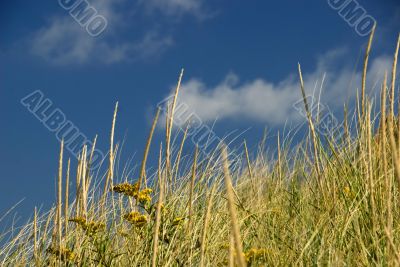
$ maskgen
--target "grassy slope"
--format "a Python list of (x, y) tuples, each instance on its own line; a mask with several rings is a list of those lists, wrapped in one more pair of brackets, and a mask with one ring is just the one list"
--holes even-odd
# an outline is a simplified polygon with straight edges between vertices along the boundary
[[(234, 155), (225, 156), (223, 144), (208, 158), (193, 156), (193, 167), (177, 178), (176, 171), (179, 160), (170, 160), (171, 126), (167, 127), (166, 145), (160, 151), (160, 162), (155, 184), (145, 182), (145, 162), (142, 169), (140, 184), (113, 185), (112, 180), (125, 180), (132, 182), (130, 178), (114, 177), (113, 167), (109, 168), (106, 190), (92, 183), (88, 162), (81, 160), (77, 175), (80, 190), (74, 201), (58, 201), (53, 210), (45, 214), (40, 214), (0, 251), (1, 265), (17, 266), (34, 265), (41, 266), (62, 264), (69, 266), (204, 266), (247, 265), (251, 266), (268, 265), (275, 266), (328, 264), (341, 265), (391, 265), (400, 264), (399, 246), (400, 216), (398, 207), (399, 191), (399, 153), (396, 126), (394, 122), (393, 98), (389, 97), (388, 111), (386, 116), (386, 91), (391, 96), (395, 87), (393, 77), (391, 84), (383, 85), (380, 126), (378, 130), (374, 129), (370, 114), (371, 104), (361, 93), (359, 118), (356, 123), (355, 136), (350, 137), (351, 129), (346, 128), (344, 137), (338, 140), (332, 137), (320, 136), (314, 129), (314, 123), (309, 115), (310, 135), (302, 144), (293, 148), (287, 144), (279, 144), (277, 160), (266, 158), (265, 151), (260, 151), (254, 160), (250, 160), (247, 153), (240, 153), (241, 160), (228, 161)], [(111, 155), (109, 164), (114, 167), (115, 159)], [(173, 114), (174, 106), (173, 102), (169, 112)], [(173, 115), (167, 125), (173, 125)], [(116, 151), (111, 141), (111, 151)], [(64, 212), (66, 203), (68, 212)], [(88, 158), (83, 154), (82, 159)]]

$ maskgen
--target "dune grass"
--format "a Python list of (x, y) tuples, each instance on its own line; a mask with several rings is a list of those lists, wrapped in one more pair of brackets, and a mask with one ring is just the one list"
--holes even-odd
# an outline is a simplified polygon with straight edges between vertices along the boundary
[(264, 148), (250, 154), (244, 141), (244, 151), (231, 151), (222, 143), (207, 157), (202, 156), (197, 147), (193, 153), (191, 168), (179, 170), (187, 128), (177, 153), (172, 153), (171, 140), (175, 107), (183, 72), (180, 75), (173, 102), (168, 106), (165, 143), (160, 145), (158, 171), (147, 178), (146, 163), (155, 127), (160, 111), (156, 115), (147, 141), (139, 177), (116, 177), (115, 164), (118, 147), (113, 141), (118, 105), (116, 105), (112, 125), (108, 167), (104, 186), (95, 183), (95, 174), (91, 169), (91, 153), (84, 147), (78, 163), (75, 198), (71, 200), (68, 181), (72, 178), (69, 160), (64, 173), (63, 142), (60, 153), (57, 200), (54, 208), (47, 212), (35, 211), (32, 222), (21, 228), (19, 232), (0, 249), (0, 266), (211, 266), (368, 265), (400, 265), (400, 214), (399, 210), (400, 156), (399, 124), (394, 113), (395, 77), (400, 38), (396, 47), (390, 84), (386, 74), (381, 88), (380, 115), (375, 120), (372, 114), (373, 104), (365, 92), (365, 77), (373, 36), (372, 32), (367, 48), (364, 65), (361, 99), (357, 100), (356, 123), (350, 129), (349, 116), (345, 110), (344, 136), (324, 136), (318, 132), (307, 102), (300, 66), (299, 71), (299, 87), (303, 96), (310, 134), (303, 142), (295, 146), (286, 141), (282, 142), (278, 133), (276, 156), (268, 154)]

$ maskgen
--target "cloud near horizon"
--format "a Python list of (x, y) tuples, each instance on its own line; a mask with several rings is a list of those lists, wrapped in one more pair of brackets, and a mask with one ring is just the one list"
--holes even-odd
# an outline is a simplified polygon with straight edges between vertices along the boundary
[[(241, 83), (238, 75), (230, 72), (217, 86), (209, 86), (197, 78), (192, 78), (182, 84), (178, 99), (176, 115), (180, 116), (176, 123), (183, 124), (191, 116), (195, 115), (205, 123), (211, 123), (217, 120), (251, 121), (273, 125), (281, 125), (287, 122), (297, 122), (302, 118), (297, 110), (292, 106), (297, 102), (302, 109), (303, 105), (297, 72), (293, 72), (280, 82), (273, 82), (260, 78)], [(355, 72), (353, 66), (340, 64), (344, 59), (347, 53), (343, 48), (329, 52), (319, 58), (314, 71), (302, 70), (307, 96), (313, 95), (317, 100), (322, 83), (321, 105), (328, 106), (330, 110), (342, 109), (344, 104), (354, 101), (357, 89), (361, 83), (361, 72)], [(367, 78), (367, 90), (371, 96), (377, 93), (385, 70), (391, 70), (391, 57), (384, 55), (371, 59)], [(293, 69), (297, 70), (297, 66), (293, 65)], [(173, 88), (171, 95), (175, 92)], [(165, 116), (161, 119), (165, 121)]]

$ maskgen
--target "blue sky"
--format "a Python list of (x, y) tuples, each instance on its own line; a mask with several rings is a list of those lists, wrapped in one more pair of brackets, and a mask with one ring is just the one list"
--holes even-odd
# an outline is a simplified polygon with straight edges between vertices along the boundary
[[(241, 133), (240, 142), (245, 138), (253, 149), (261, 138), (264, 127), (281, 131), (285, 124), (301, 123), (302, 119), (292, 105), (300, 98), (297, 75), (297, 63), (301, 62), (306, 85), (309, 91), (320, 85), (325, 72), (322, 102), (338, 113), (345, 101), (353, 99), (359, 83), (360, 63), (367, 38), (358, 34), (326, 0), (275, 1), (201, 0), (92, 0), (87, 2), (108, 22), (104, 32), (94, 38), (56, 1), (42, 1), (40, 5), (33, 1), (1, 1), (0, 16), (2, 33), (0, 37), (0, 118), (2, 126), (0, 142), (0, 165), (2, 185), (0, 189), (0, 216), (15, 203), (25, 198), (15, 211), (23, 218), (31, 214), (34, 206), (48, 207), (55, 198), (54, 189), (59, 147), (55, 134), (51, 132), (20, 103), (20, 99), (38, 89), (72, 122), (90, 139), (99, 134), (99, 149), (106, 151), (114, 104), (119, 101), (116, 137), (119, 141), (125, 140), (123, 160), (134, 155), (133, 166), (139, 163), (156, 105), (171, 93), (181, 68), (185, 68), (180, 101), (186, 104), (207, 126), (216, 122), (215, 133), (222, 137), (231, 132)], [(368, 87), (373, 95), (385, 68), (389, 68), (400, 25), (400, 4), (395, 0), (358, 0), (359, 4), (378, 24), (369, 73)], [(162, 129), (161, 125), (157, 130), (155, 143), (161, 141)], [(65, 154), (74, 160), (73, 155)]]

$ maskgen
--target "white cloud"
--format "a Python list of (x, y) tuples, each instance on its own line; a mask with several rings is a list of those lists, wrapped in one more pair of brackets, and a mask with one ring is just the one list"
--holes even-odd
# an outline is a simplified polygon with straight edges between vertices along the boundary
[(38, 31), (34, 36), (32, 42), (32, 52), (37, 55), (42, 57), (54, 63), (64, 64), (67, 63), (82, 63), (86, 61), (94, 49), (95, 44), (95, 40), (90, 36), (74, 21), (69, 17), (64, 18), (54, 18), (51, 22), (49, 26)]
[[(281, 81), (274, 83), (261, 78), (246, 82), (240, 84), (238, 75), (228, 74), (224, 80), (214, 87), (210, 87), (195, 77), (182, 84), (178, 104), (180, 117), (178, 121), (184, 124), (190, 115), (195, 114), (204, 122), (212, 122), (218, 119), (249, 120), (276, 125), (282, 124), (287, 121), (294, 122), (301, 118), (298, 111), (293, 108), (293, 104), (297, 102), (302, 106), (301, 92), (297, 72), (294, 72)], [(357, 88), (361, 82), (361, 72), (354, 72), (350, 66), (335, 66), (347, 53), (343, 50), (334, 50), (319, 58), (316, 69), (311, 72), (303, 69), (303, 74), (307, 95), (317, 95), (325, 72), (326, 76), (322, 91), (321, 103), (328, 105), (330, 109), (342, 108), (344, 103), (355, 98)], [(391, 62), (390, 57), (381, 56), (371, 60), (367, 82), (369, 91), (377, 89), (385, 70), (390, 70)], [(292, 69), (298, 70), (295, 64)], [(183, 112), (184, 108), (188, 111)]]
[[(133, 40), (120, 43), (115, 42), (119, 28), (126, 28), (126, 14), (122, 10), (123, 5), (127, 4), (125, 0), (99, 0), (89, 2), (98, 12), (98, 14), (103, 16), (107, 19), (108, 23), (106, 30), (99, 37), (92, 37), (87, 33), (85, 28), (80, 26), (65, 10), (65, 15), (54, 17), (49, 20), (45, 26), (34, 33), (30, 41), (33, 54), (41, 57), (54, 64), (81, 64), (93, 60), (104, 63), (111, 63), (148, 58), (160, 54), (174, 44), (171, 36), (167, 34), (162, 34), (153, 28), (151, 28), (140, 37)], [(190, 11), (190, 6), (184, 7)]]
[(203, 0), (140, 0), (141, 4), (145, 5), (147, 9), (152, 10), (150, 11), (156, 10), (170, 16), (178, 16), (186, 14), (192, 14), (197, 16), (202, 17), (206, 16), (204, 9), (204, 5)]

